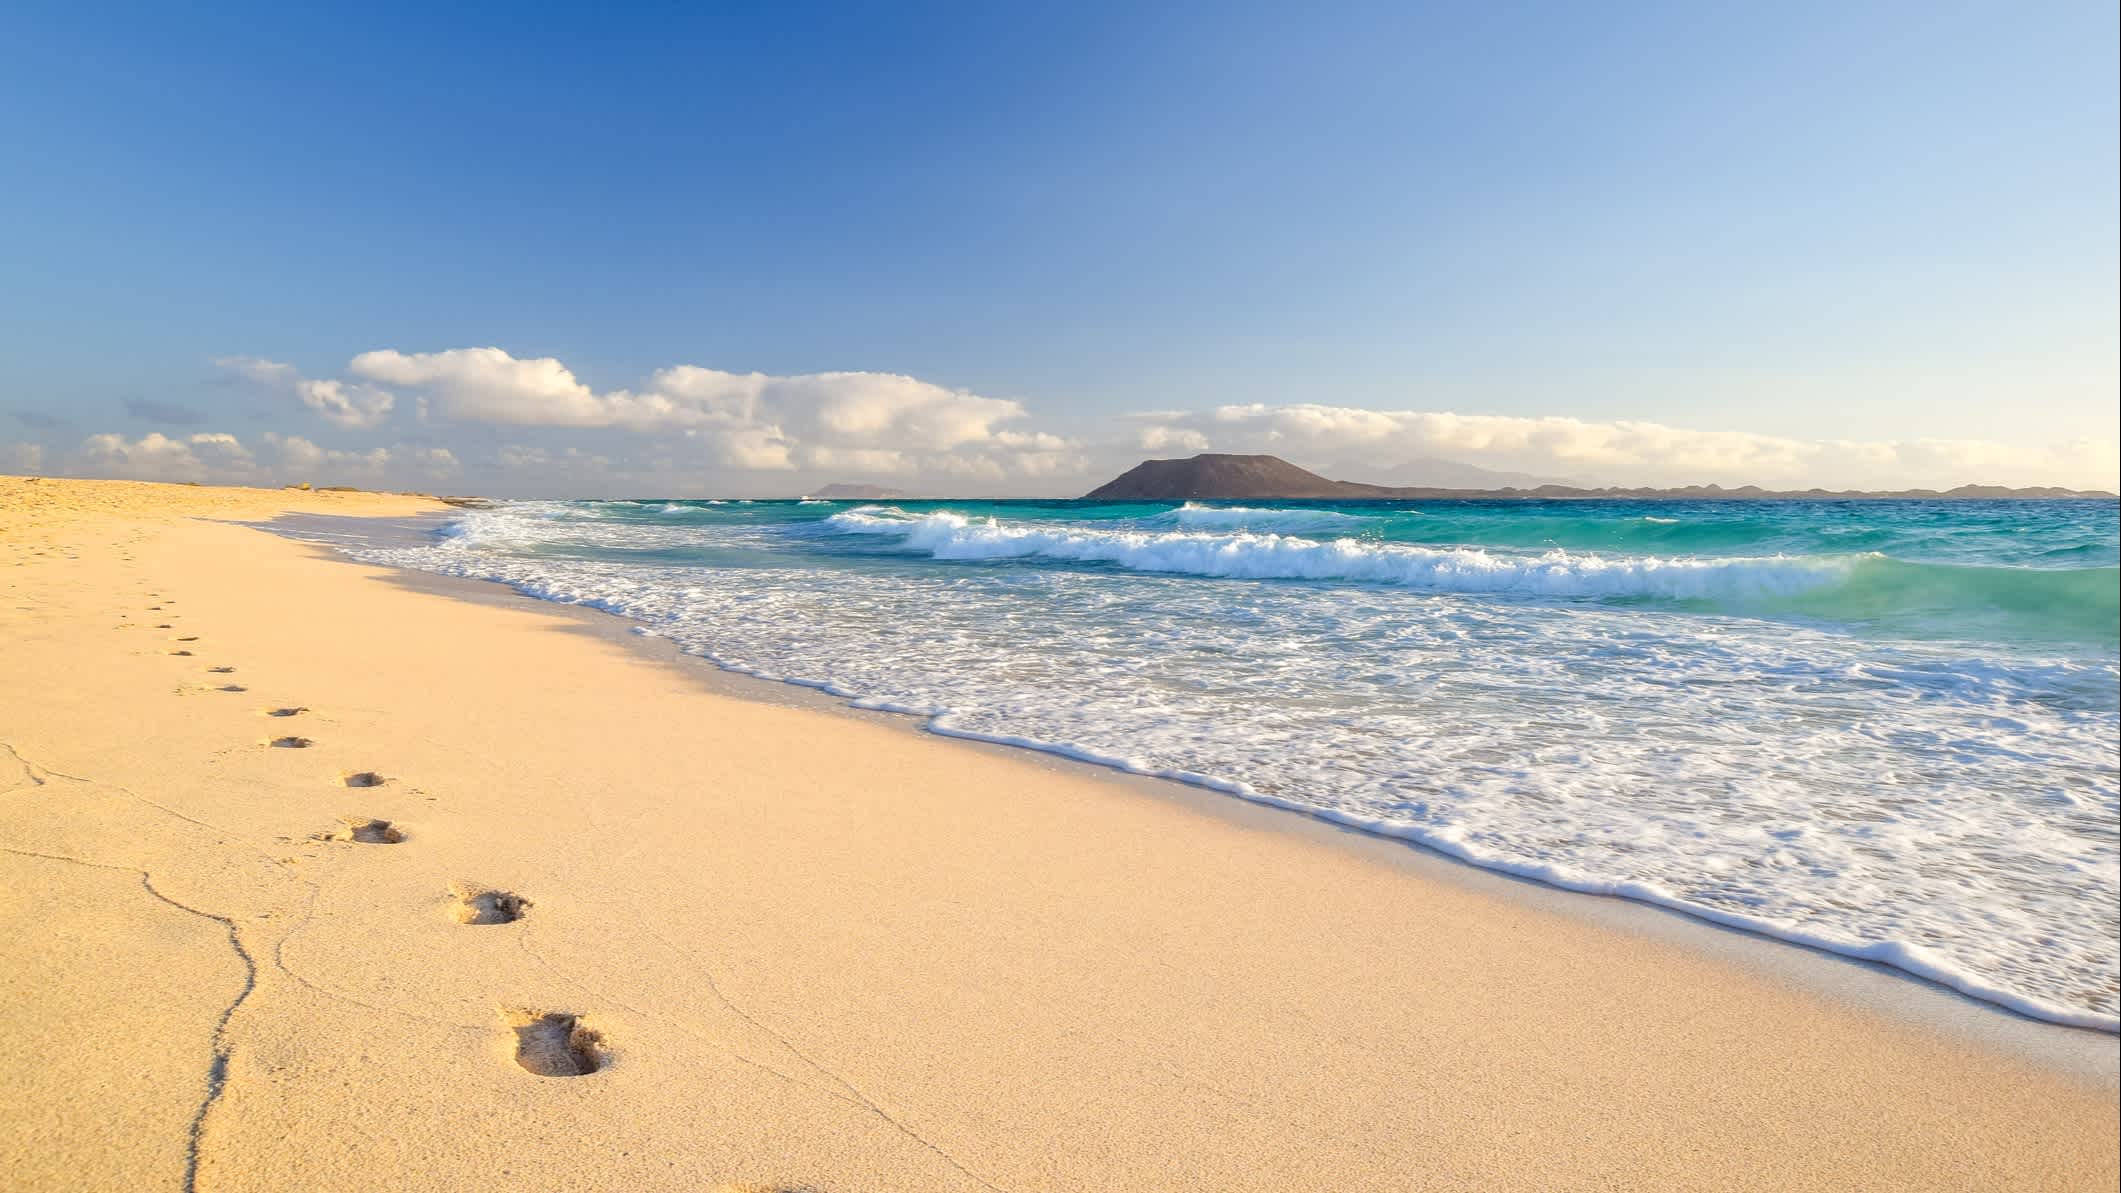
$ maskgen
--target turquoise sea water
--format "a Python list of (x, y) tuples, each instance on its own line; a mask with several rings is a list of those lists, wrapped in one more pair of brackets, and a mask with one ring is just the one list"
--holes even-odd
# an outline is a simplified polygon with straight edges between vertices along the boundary
[(2033, 1015), (2114, 1030), (2120, 917), (2121, 525), (2116, 502), (1840, 502), (1470, 501), (1393, 503), (697, 502), (517, 502), (465, 513), (431, 546), (366, 552), (377, 561), (505, 581), (544, 598), (602, 606), (721, 664), (927, 717), (935, 730), (1049, 749), (1285, 805), (1560, 885), (1653, 901), (1714, 920), (1888, 963)]

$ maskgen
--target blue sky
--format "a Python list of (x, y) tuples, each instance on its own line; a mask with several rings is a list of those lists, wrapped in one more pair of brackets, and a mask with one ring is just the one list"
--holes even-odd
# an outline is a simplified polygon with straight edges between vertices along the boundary
[[(1547, 476), (1632, 483), (2116, 483), (2117, 34), (2112, 4), (1949, 4), (1308, 6), (653, 6), (630, 12), (503, 7), (151, 10), (57, 5), (0, 16), (0, 453), (0, 467), (210, 479), (348, 479), (494, 491), (792, 492), (834, 478), (960, 491), (1078, 492), (1148, 451), (1273, 450), (1311, 466), (1373, 476), (1432, 457)], [(317, 386), (371, 395), (349, 409)]]

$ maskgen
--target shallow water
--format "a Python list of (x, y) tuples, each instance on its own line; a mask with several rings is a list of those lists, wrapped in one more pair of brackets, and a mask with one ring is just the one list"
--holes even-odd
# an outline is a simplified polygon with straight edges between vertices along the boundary
[(867, 705), (926, 714), (937, 731), (1036, 746), (1276, 802), (1563, 886), (1621, 894), (1906, 969), (2030, 1014), (2113, 1031), (2117, 1006), (2121, 698), (2121, 530), (2115, 502), (1546, 502), (1280, 503), (1271, 508), (1053, 502), (842, 503), (519, 502), (464, 513), (433, 543), (360, 551), (377, 562), (508, 582), (535, 596), (608, 608), (728, 667), (828, 688)]

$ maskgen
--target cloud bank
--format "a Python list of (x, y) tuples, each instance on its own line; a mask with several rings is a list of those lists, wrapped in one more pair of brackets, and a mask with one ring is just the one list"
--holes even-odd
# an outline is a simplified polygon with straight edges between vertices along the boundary
[(204, 432), (176, 438), (152, 432), (135, 440), (113, 432), (88, 436), (65, 460), (65, 470), (74, 474), (181, 482), (259, 484), (366, 482), (372, 484), (433, 482), (456, 476), (462, 469), (448, 448), (401, 445), (357, 451), (326, 449), (303, 437), (268, 432), (259, 437), (256, 451), (228, 432)]
[[(680, 365), (658, 370), (636, 389), (595, 390), (554, 357), (520, 359), (490, 346), (419, 354), (380, 349), (355, 356), (346, 369), (365, 391), (390, 396), (384, 385), (416, 394), (421, 418), (429, 423), (675, 434), (692, 441), (691, 457), (723, 469), (748, 472), (843, 471), (898, 477), (939, 475), (1002, 482), (1010, 478), (1080, 473), (1088, 466), (1075, 444), (1057, 435), (1005, 427), (1028, 417), (1021, 403), (948, 388), (896, 373), (840, 372), (779, 376)], [(298, 378), (288, 366), (247, 359), (242, 367), (297, 391), (333, 383)]]
[(1697, 430), (1648, 422), (1359, 408), (1318, 402), (1237, 405), (1114, 416), (1088, 432), (1040, 421), (1022, 400), (978, 394), (899, 374), (852, 371), (778, 375), (678, 364), (656, 370), (629, 387), (598, 388), (555, 357), (518, 357), (493, 346), (425, 352), (378, 349), (353, 356), (336, 377), (310, 377), (287, 363), (248, 355), (216, 360), (224, 374), (286, 412), (315, 421), (335, 445), (276, 431), (245, 441), (230, 433), (91, 435), (75, 448), (30, 443), (7, 447), (0, 460), (25, 471), (42, 466), (90, 474), (166, 479), (420, 485), (451, 478), (468, 490), (508, 495), (723, 494), (790, 495), (834, 481), (874, 481), (944, 495), (1074, 495), (1142, 459), (1210, 451), (1271, 453), (1333, 477), (1423, 484), (1410, 462), (1439, 461), (1595, 485), (1757, 484), (1774, 488), (1944, 488), (1969, 482), (2113, 489), (2121, 479), (2121, 456), (2111, 440), (2034, 446), (1913, 436), (1897, 440), (1807, 439), (1730, 430)]
[(2121, 464), (2113, 442), (2082, 441), (2036, 448), (1979, 441), (1915, 438), (1900, 440), (1799, 439), (1736, 431), (1689, 430), (1654, 423), (1363, 409), (1315, 404), (1252, 405), (1140, 416), (1135, 442), (1144, 450), (1262, 452), (1284, 456), (1315, 468), (1380, 472), (1414, 459), (1443, 458), (1490, 468), (1564, 477), (1596, 484), (1671, 486), (1708, 483), (1786, 488), (1946, 488), (1967, 482), (2112, 488)]

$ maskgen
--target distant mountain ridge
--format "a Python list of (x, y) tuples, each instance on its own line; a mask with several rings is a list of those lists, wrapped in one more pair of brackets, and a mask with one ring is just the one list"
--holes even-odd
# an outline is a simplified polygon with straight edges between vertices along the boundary
[(805, 496), (818, 499), (857, 500), (886, 500), (906, 498), (910, 496), (907, 492), (874, 484), (856, 483), (834, 483)]
[(1290, 500), (1400, 500), (1442, 498), (1495, 498), (1834, 499), (1950, 498), (1959, 499), (2113, 498), (2111, 493), (2048, 487), (2013, 488), (1970, 484), (1947, 490), (1913, 489), (1889, 491), (1808, 490), (1779, 492), (1750, 485), (1730, 489), (1714, 484), (1673, 488), (1584, 488), (1550, 483), (1529, 488), (1471, 489), (1387, 486), (1330, 480), (1274, 456), (1206, 453), (1186, 459), (1148, 460), (1085, 495), (1085, 500), (1136, 501), (1285, 499)]
[(1578, 485), (1582, 478), (1497, 470), (1435, 457), (1421, 457), (1403, 461), (1390, 467), (1350, 468), (1352, 482), (1386, 486), (1488, 490), (1508, 488), (1528, 489), (1546, 485)]

